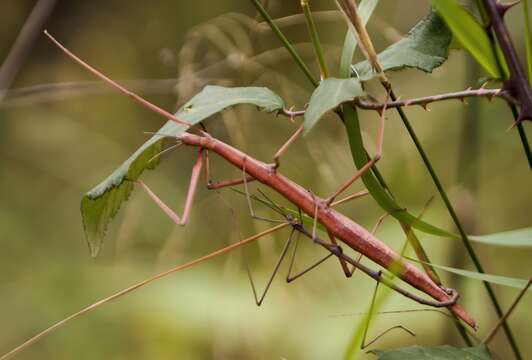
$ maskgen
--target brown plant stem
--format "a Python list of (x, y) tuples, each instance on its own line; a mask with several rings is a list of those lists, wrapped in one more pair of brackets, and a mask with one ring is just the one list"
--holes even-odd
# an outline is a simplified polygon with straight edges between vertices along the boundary
[(519, 302), (532, 284), (532, 278), (530, 278), (527, 284), (521, 291), (508, 310), (495, 326), (485, 338), (482, 342), (483, 344), (487, 344), (491, 341), (498, 331), (505, 323), (509, 317), (515, 309)]
[[(517, 104), (517, 100), (511, 96), (509, 92), (503, 89), (490, 89), (481, 88), (477, 89), (467, 89), (462, 91), (452, 92), (416, 98), (402, 100), (398, 99), (394, 101), (385, 102), (381, 103), (364, 97), (357, 97), (352, 100), (353, 104), (358, 108), (366, 110), (373, 110), (380, 111), (386, 108), (393, 108), (413, 106), (420, 106), (426, 110), (429, 110), (428, 105), (433, 103), (450, 100), (459, 100), (465, 103), (465, 99), (470, 98), (486, 98), (491, 101), (495, 98), (501, 98), (511, 104)], [(281, 109), (280, 114), (292, 118), (304, 116), (306, 110)]]
[(282, 223), (250, 237), (240, 241), (184, 264), (177, 266), (131, 286), (119, 291), (112, 295), (100, 300), (65, 318), (29, 339), (4, 355), (0, 356), (0, 360), (6, 360), (10, 358), (45, 336), (69, 322), (101, 306), (125, 295), (133, 291), (150, 284), (169, 275), (185, 269), (190, 268), (203, 262), (213, 258), (227, 253), (237, 248), (255, 241), (264, 236), (288, 226), (290, 223)]
[(39, 0), (35, 5), (32, 10), (22, 29), (16, 39), (9, 53), (3, 62), (0, 68), (0, 103), (1, 103), (18, 72), (32, 48), (35, 41), (38, 37), (42, 28), (54, 9), (57, 0)]
[(393, 108), (411, 106), (417, 105), (422, 107), (426, 110), (428, 110), (428, 105), (432, 103), (454, 99), (462, 101), (466, 98), (475, 97), (485, 97), (490, 100), (494, 98), (501, 98), (507, 101), (507, 102), (515, 104), (516, 100), (511, 96), (509, 92), (503, 89), (487, 89), (482, 88), (478, 89), (469, 89), (462, 91), (428, 96), (417, 98), (402, 100), (398, 100), (385, 103), (379, 103), (360, 97), (358, 97), (353, 100), (356, 106), (363, 109), (380, 110), (384, 108)]

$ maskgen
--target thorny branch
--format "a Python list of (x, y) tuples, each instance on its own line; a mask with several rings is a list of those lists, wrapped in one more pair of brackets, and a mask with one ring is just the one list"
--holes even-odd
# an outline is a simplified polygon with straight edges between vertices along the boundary
[[(487, 89), (483, 88), (475, 89), (468, 88), (468, 89), (461, 91), (434, 95), (423, 97), (401, 100), (391, 101), (382, 103), (362, 97), (357, 97), (352, 100), (355, 106), (362, 109), (379, 111), (385, 108), (394, 108), (410, 106), (420, 106), (427, 110), (428, 104), (443, 101), (456, 99), (465, 102), (465, 99), (473, 97), (484, 97), (491, 101), (494, 98), (501, 98), (512, 104), (518, 104), (518, 102), (506, 89)], [(291, 118), (302, 116), (305, 114), (306, 110), (293, 110), (292, 108), (288, 109), (284, 108), (280, 113)]]
[(485, 97), (491, 100), (496, 97), (501, 98), (511, 103), (516, 103), (516, 100), (512, 97), (508, 91), (501, 89), (486, 89), (482, 88), (478, 89), (473, 89), (469, 88), (469, 89), (462, 91), (429, 96), (404, 100), (398, 100), (385, 103), (381, 103), (370, 101), (360, 97), (353, 99), (356, 106), (363, 109), (380, 110), (384, 108), (384, 107), (389, 108), (403, 107), (417, 105), (422, 107), (427, 110), (428, 104), (441, 101), (456, 99), (465, 102), (465, 98), (476, 97)]

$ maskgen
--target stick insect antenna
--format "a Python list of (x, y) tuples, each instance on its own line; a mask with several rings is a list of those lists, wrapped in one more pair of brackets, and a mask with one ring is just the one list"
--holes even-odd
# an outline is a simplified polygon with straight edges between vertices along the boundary
[(157, 106), (131, 91), (114, 81), (93, 67), (88, 64), (65, 47), (46, 30), (43, 32), (52, 42), (68, 56), (79, 64), (84, 68), (120, 92), (126, 95), (146, 108), (159, 114), (170, 120), (188, 127), (193, 125), (189, 123), (176, 117), (176, 116)]
[(163, 155), (176, 149), (182, 145), (184, 144), (180, 141), (177, 142), (177, 143), (166, 148), (162, 150), (149, 159), (148, 162), (152, 162), (154, 159), (158, 158)]

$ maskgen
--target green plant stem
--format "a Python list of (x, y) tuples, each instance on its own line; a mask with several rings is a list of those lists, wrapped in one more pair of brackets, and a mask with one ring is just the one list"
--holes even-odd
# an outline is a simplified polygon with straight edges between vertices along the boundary
[(305, 17), (309, 33), (320, 68), (322, 78), (324, 79), (329, 77), (329, 73), (320, 41), (315, 23), (310, 9), (309, 0), (301, 0), (300, 3)]
[(308, 79), (314, 87), (317, 87), (319, 83), (313, 76), (309, 69), (291, 44), (278, 27), (273, 21), (268, 13), (261, 4), (259, 0), (250, 0), (257, 10), (268, 24), (274, 33), (279, 39)]
[(530, 25), (528, 0), (523, 0), (523, 8), (525, 28), (525, 41), (527, 64), (527, 69), (529, 84), (532, 85), (532, 35)]
[[(397, 110), (414, 143), (428, 170), (432, 179), (438, 190), (452, 219), (460, 234), (463, 243), (477, 271), (481, 273), (485, 273), (483, 267), (471, 244), (459, 219), (448, 197), (421, 144), (404, 111), (399, 107)], [(485, 288), (499, 318), (502, 318), (503, 314), (501, 307), (491, 286), (488, 282), (484, 282)], [(512, 333), (507, 323), (504, 322), (503, 327), (517, 359), (521, 359), (520, 353)], [(389, 95), (394, 102), (396, 97), (392, 90)]]

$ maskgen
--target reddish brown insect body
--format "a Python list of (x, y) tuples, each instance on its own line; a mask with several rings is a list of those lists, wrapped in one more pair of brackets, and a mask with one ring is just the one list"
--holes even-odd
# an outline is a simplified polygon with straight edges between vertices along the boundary
[[(381, 155), (383, 136), (385, 105), (381, 117), (381, 125), (377, 141), (378, 147), (378, 155), (369, 161), (354, 177), (341, 187), (339, 191), (327, 200), (319, 199), (303, 188), (275, 171), (278, 164), (278, 157), (287, 149), (284, 145), (275, 156), (276, 166), (269, 165), (252, 158), (240, 151), (206, 134), (198, 135), (187, 133), (182, 134), (178, 137), (184, 144), (204, 148), (215, 152), (234, 165), (279, 193), (307, 214), (311, 216), (324, 225), (332, 236), (338, 238), (350, 247), (371, 259), (378, 264), (388, 269), (395, 269), (394, 273), (404, 281), (441, 302), (450, 301), (452, 297), (438, 286), (424, 273), (415, 267), (403, 261), (398, 254), (362, 227), (329, 206), (337, 195), (343, 191), (366, 171), (377, 162)], [(105, 76), (72, 53), (51, 36), (45, 32), (48, 37), (69, 56), (84, 67), (119, 91), (129, 96), (142, 105), (179, 124), (188, 124), (164, 110), (159, 108)], [(193, 174), (183, 216), (178, 217), (150, 191), (147, 192), (176, 223), (181, 225), (185, 224), (189, 214), (202, 163), (201, 154), (193, 169)], [(458, 317), (476, 329), (476, 321), (457, 304), (450, 305), (450, 310)], [(292, 142), (301, 131), (297, 131), (291, 138), (288, 143)]]
[[(325, 201), (316, 197), (300, 186), (272, 169), (272, 166), (252, 158), (231, 146), (209, 136), (202, 136), (186, 133), (180, 136), (180, 140), (187, 145), (201, 147), (213, 151), (235, 166), (241, 169), (262, 183), (275, 190), (307, 214), (313, 217), (318, 201), (317, 220), (327, 228), (330, 233), (341, 240), (354, 250), (363, 254), (378, 264), (388, 269), (398, 269), (394, 272), (404, 281), (440, 301), (446, 301), (451, 298), (444, 290), (439, 287), (424, 273), (412, 265), (403, 261), (397, 253), (362, 227), (332, 208), (326, 206)], [(456, 304), (450, 307), (452, 312), (472, 327), (476, 328), (476, 321), (460, 306)]]

